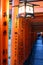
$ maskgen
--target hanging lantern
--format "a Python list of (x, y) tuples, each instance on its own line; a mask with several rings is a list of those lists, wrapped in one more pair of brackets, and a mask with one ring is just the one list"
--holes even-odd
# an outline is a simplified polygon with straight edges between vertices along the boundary
[(31, 4), (24, 2), (23, 2), (19, 4), (18, 12), (18, 16), (21, 17), (30, 17), (34, 16), (34, 6)]

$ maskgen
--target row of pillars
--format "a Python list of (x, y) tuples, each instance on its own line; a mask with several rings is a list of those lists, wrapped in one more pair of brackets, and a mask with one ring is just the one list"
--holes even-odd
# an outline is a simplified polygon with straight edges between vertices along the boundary
[[(34, 38), (36, 36), (32, 37), (32, 35), (37, 35), (31, 31), (31, 25), (28, 23), (29, 21), (28, 20), (25, 20), (25, 18), (19, 18), (17, 16), (18, 15), (18, 7), (13, 7), (14, 6), (19, 4), (19, 0), (13, 0), (13, 2), (12, 2), (12, 32), (11, 35), (13, 36), (11, 37), (11, 64), (10, 65), (23, 65), (23, 64), (25, 61), (27, 59), (28, 55), (29, 55), (32, 47), (32, 43), (33, 41), (32, 40), (35, 40), (36, 38)], [(9, 21), (9, 0), (0, 0), (0, 65), (8, 65), (8, 21)], [(31, 33), (32, 32), (32, 33)], [(34, 38), (34, 39), (33, 39)]]

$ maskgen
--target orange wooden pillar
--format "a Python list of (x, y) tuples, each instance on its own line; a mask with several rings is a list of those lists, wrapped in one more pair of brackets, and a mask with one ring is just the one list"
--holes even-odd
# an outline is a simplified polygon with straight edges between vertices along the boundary
[(8, 65), (8, 27), (9, 15), (9, 0), (1, 0), (1, 7), (2, 11), (1, 14), (2, 12), (1, 17), (1, 40), (2, 38), (1, 43), (1, 50), (2, 48), (1, 53), (1, 65)]
[(31, 35), (31, 44), (32, 48), (35, 40), (34, 39), (34, 32), (32, 30)]
[[(33, 46), (34, 40), (34, 32), (31, 24), (31, 46)], [(31, 21), (31, 23), (32, 23), (32, 22)]]
[[(24, 28), (25, 28), (25, 24), (24, 23), (25, 22), (23, 18), (17, 18), (17, 15), (18, 15), (18, 7), (16, 7), (16, 5), (18, 5), (19, 4), (19, 0), (13, 0), (13, 5), (12, 5), (12, 44), (11, 44), (11, 65), (23, 65), (24, 59), (25, 58), (25, 33), (24, 32), (25, 32), (25, 29)], [(14, 7), (15, 6), (15, 7)]]
[(19, 35), (18, 40), (19, 38), (18, 43), (18, 55), (19, 65), (23, 65), (23, 64), (25, 60), (25, 18), (20, 18), (19, 21), (19, 33), (18, 37)]
[(26, 59), (25, 57), (26, 60), (30, 54), (31, 48), (31, 27), (30, 20), (28, 19), (26, 20), (25, 18), (25, 55)]
[(37, 32), (32, 31), (31, 34), (31, 43), (33, 47), (35, 41), (37, 38)]
[(1, 0), (0, 1), (0, 65), (1, 65)]
[(12, 5), (12, 37), (11, 50), (11, 65), (18, 65), (19, 64), (18, 61), (18, 38), (19, 26), (19, 18), (17, 18), (18, 12), (18, 7), (13, 7), (19, 4), (19, 0), (13, 0)]

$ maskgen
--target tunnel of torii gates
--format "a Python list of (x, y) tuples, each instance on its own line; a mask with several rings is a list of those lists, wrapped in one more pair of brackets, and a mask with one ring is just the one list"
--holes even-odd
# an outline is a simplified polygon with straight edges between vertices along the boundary
[[(11, 64), (9, 65), (23, 65), (23, 64), (25, 61), (29, 56), (30, 55), (33, 44), (36, 39), (37, 36), (36, 32), (41, 32), (39, 31), (43, 32), (43, 13), (39, 13), (38, 15), (37, 12), (33, 18), (29, 17), (31, 18), (17, 18), (18, 12), (18, 7), (12, 7), (12, 31), (11, 36), (12, 34), (11, 41)], [(9, 13), (9, 0), (0, 0), (0, 65), (8, 65), (8, 27)], [(18, 5), (19, 4), (19, 0), (13, 0), (13, 5)]]

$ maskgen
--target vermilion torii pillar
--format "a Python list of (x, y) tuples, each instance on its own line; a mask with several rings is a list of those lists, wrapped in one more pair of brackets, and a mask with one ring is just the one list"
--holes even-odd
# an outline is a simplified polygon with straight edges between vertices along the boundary
[(25, 21), (23, 21), (24, 19), (23, 18), (19, 18), (17, 17), (18, 15), (18, 6), (15, 5), (19, 5), (19, 0), (13, 0), (12, 5), (12, 33), (11, 46), (11, 65), (23, 65), (23, 64), (25, 57), (25, 32), (24, 34), (25, 30)]
[(13, 7), (19, 4), (19, 0), (13, 0), (12, 5), (12, 36), (11, 49), (11, 65), (18, 65), (18, 35), (19, 23), (19, 19), (15, 17), (18, 15), (18, 7)]
[(1, 40), (2, 38), (1, 43), (1, 65), (8, 65), (8, 27), (9, 15), (9, 0), (1, 0)]
[(1, 0), (0, 1), (0, 65), (1, 65)]

